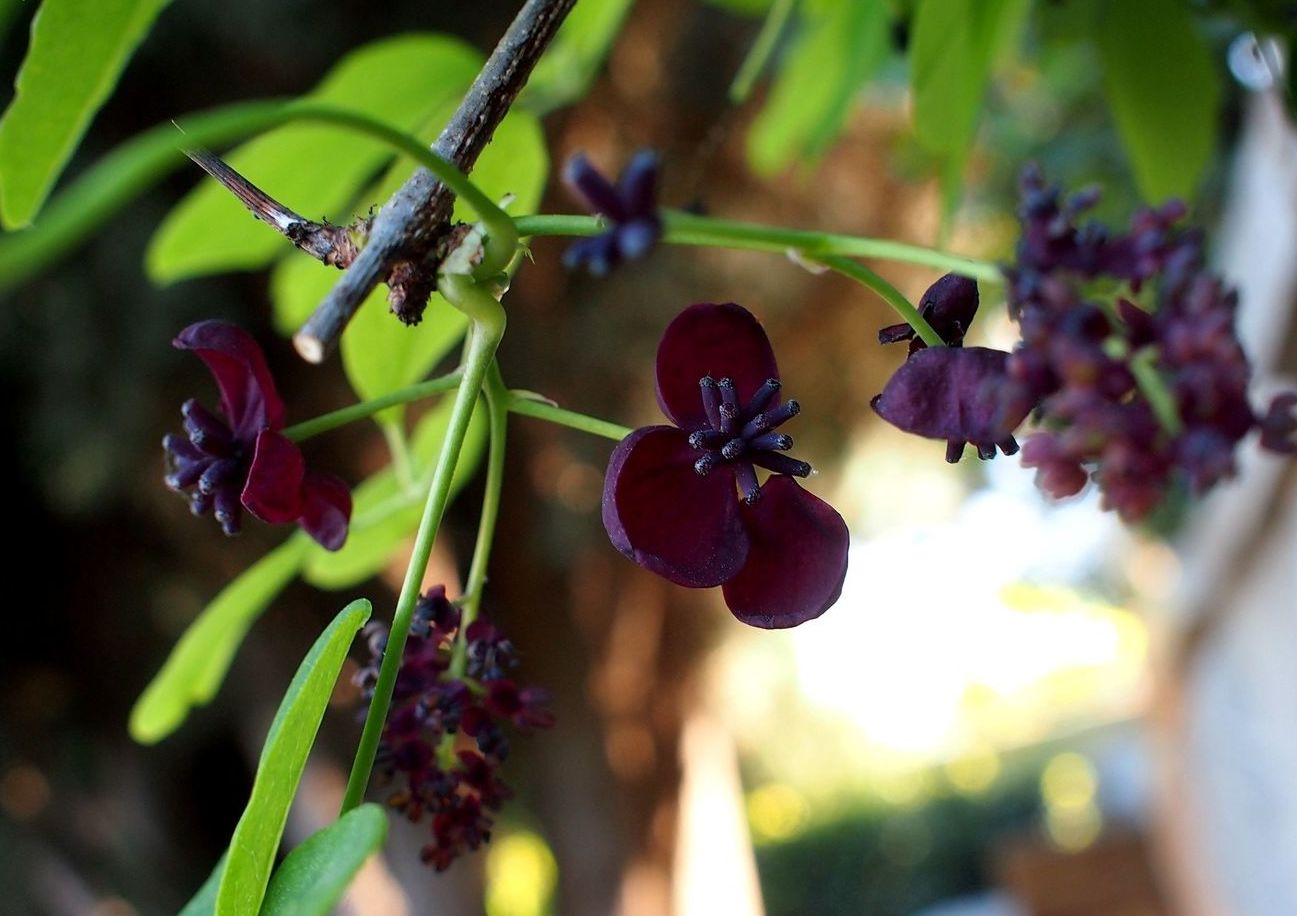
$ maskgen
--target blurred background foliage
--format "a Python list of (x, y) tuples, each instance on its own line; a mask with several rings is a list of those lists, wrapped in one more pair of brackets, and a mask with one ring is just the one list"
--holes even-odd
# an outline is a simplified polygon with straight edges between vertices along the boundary
[[(395, 834), (389, 860), (413, 912), (567, 913), (662, 912), (672, 897), (673, 855), (690, 821), (681, 798), (681, 729), (703, 709), (733, 741), (742, 764), (739, 800), (768, 913), (908, 913), (950, 897), (1014, 883), (1031, 856), (1099, 854), (1140, 831), (1139, 716), (1148, 691), (1144, 607), (1164, 598), (1176, 561), (1154, 535), (1121, 532), (1090, 500), (1048, 508), (1014, 463), (943, 465), (939, 448), (878, 427), (867, 406), (897, 359), (871, 346), (886, 311), (864, 291), (757, 253), (663, 250), (601, 282), (561, 272), (558, 240), (539, 239), (515, 282), (501, 363), (509, 383), (629, 424), (656, 422), (648, 365), (662, 325), (689, 301), (739, 300), (761, 314), (805, 412), (797, 436), (858, 539), (844, 600), (821, 622), (789, 634), (742, 633), (707, 596), (668, 589), (623, 562), (604, 542), (597, 511), (607, 444), (517, 419), (488, 608), (522, 647), (526, 677), (555, 690), (560, 728), (522, 746), (504, 775), (520, 789), (490, 850), (443, 878), (417, 868), (418, 830)], [(14, 268), (0, 315), (0, 371), (12, 531), (10, 620), (0, 681), (0, 868), (14, 912), (172, 912), (206, 877), (243, 805), (260, 736), (288, 676), (341, 597), (289, 583), (239, 652), (218, 698), (161, 745), (140, 749), (124, 731), (130, 708), (190, 619), (279, 539), (263, 527), (229, 542), (163, 489), (157, 444), (186, 396), (210, 397), (202, 370), (166, 345), (177, 329), (202, 317), (235, 319), (263, 339), (295, 420), (393, 388), (444, 366), (462, 328), (435, 302), (416, 334), (389, 320), (375, 295), (332, 364), (306, 368), (283, 341), (332, 281), (190, 168), (166, 176), (40, 273)], [(1240, 101), (1226, 65), (1229, 45), (1249, 27), (1286, 37), (1297, 24), (1287, 3), (1092, 0), (807, 0), (791, 5), (749, 99), (735, 103), (728, 90), (772, 9), (769, 0), (583, 0), (474, 176), (518, 212), (575, 210), (552, 167), (578, 148), (612, 171), (643, 145), (663, 150), (666, 203), (728, 217), (900, 239), (999, 260), (1012, 257), (1016, 173), (1030, 159), (1067, 187), (1102, 183), (1101, 218), (1123, 222), (1140, 202), (1182, 195), (1208, 220), (1218, 211)], [(134, 134), (190, 112), (249, 98), (315, 94), (383, 116), (426, 139), (435, 136), (517, 4), (229, 2), (165, 6), (92, 121), (49, 205)], [(382, 201), (410, 169), (371, 143), (322, 127), (284, 126), (244, 144), (230, 161), (303, 215), (344, 220)], [(304, 564), (309, 582), (373, 598), (378, 619), (388, 616), (405, 549), (401, 524), (387, 525), (353, 565)], [(311, 444), (307, 455), (382, 489), (392, 427), (423, 423), (422, 456), (436, 443), (434, 407)], [(311, 791), (330, 799), (354, 738), (354, 694), (340, 688)], [(479, 484), (465, 476), (432, 576), (452, 583), (471, 543)], [(12, 75), (25, 55), (32, 5), (5, 4), (0, 63)], [(1009, 342), (998, 289), (983, 289), (982, 341)], [(913, 299), (935, 278), (919, 268), (877, 265)], [(1160, 907), (1138, 868), (1128, 884)]]

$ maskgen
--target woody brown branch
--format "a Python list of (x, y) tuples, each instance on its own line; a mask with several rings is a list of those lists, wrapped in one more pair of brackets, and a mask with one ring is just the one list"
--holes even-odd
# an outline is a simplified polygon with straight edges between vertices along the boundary
[[(375, 215), (367, 242), (324, 301), (293, 338), (298, 352), (310, 362), (321, 362), (333, 349), (349, 321), (371, 290), (380, 282), (388, 283), (390, 309), (407, 324), (417, 324), (436, 284), (436, 271), (444, 251), (442, 243), (449, 232), (454, 195), (428, 171), (420, 167)], [(434, 151), (468, 174), (524, 85), (533, 68), (576, 0), (527, 0), (433, 146)]]

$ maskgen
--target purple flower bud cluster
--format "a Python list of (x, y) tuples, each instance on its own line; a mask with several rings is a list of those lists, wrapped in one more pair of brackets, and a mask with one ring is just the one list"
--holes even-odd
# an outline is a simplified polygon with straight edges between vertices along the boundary
[(1023, 443), (1023, 464), (1038, 469), (1038, 485), (1055, 497), (1073, 496), (1092, 478), (1102, 491), (1104, 504), (1128, 521), (1140, 520), (1162, 501), (1174, 479), (1181, 478), (1196, 496), (1235, 472), (1235, 447), (1254, 428), (1261, 429), (1263, 446), (1291, 453), (1297, 395), (1280, 396), (1263, 418), (1253, 412), (1247, 395), (1251, 368), (1234, 331), (1238, 294), (1205, 267), (1202, 232), (1180, 224), (1186, 209), (1178, 201), (1136, 213), (1128, 232), (1117, 236), (1095, 221), (1080, 223), (1081, 215), (1098, 201), (1097, 191), (1087, 190), (1066, 199), (1033, 168), (1021, 178), (1023, 231), (1015, 263), (1007, 269), (1009, 310), (1021, 326), (1022, 342), (1006, 361), (999, 402), (1006, 427), (1034, 408), (1043, 426)]
[[(429, 814), (433, 841), (422, 849), (421, 858), (442, 872), (459, 856), (489, 841), (494, 814), (513, 793), (497, 774), (511, 747), (503, 729), (507, 725), (524, 732), (554, 725), (547, 692), (537, 687), (521, 687), (508, 675), (518, 664), (513, 644), (495, 625), (478, 619), (466, 627), (467, 663), (463, 678), (450, 673), (452, 650), (461, 625), (460, 610), (447, 599), (444, 585), (429, 589), (417, 603), (375, 769), (390, 781), (400, 776), (404, 784), (389, 795), (387, 802), (414, 822)], [(372, 662), (355, 675), (367, 701), (372, 694), (386, 646), (386, 628), (372, 624), (367, 629)]]

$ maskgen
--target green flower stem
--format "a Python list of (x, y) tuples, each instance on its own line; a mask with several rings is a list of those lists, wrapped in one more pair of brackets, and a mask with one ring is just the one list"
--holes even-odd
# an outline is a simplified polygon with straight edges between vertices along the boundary
[(507, 408), (509, 412), (544, 420), (560, 425), (618, 441), (623, 439), (633, 431), (628, 427), (561, 408), (549, 403), (537, 400), (534, 394), (512, 390), (508, 395)]
[[(692, 246), (708, 246), (782, 253), (792, 250), (811, 260), (820, 260), (829, 255), (872, 258), (913, 264), (961, 274), (985, 283), (1003, 283), (1003, 277), (995, 264), (950, 253), (889, 240), (786, 228), (710, 218), (677, 211), (664, 211), (664, 242)], [(578, 215), (531, 215), (514, 219), (520, 236), (594, 236), (605, 230), (607, 225), (597, 217)]]
[(740, 104), (747, 99), (756, 80), (768, 62), (795, 8), (797, 0), (774, 0), (758, 35), (742, 64), (729, 89), (729, 99), (736, 104)]
[(419, 400), (434, 395), (454, 390), (461, 383), (462, 371), (458, 369), (448, 374), (396, 390), (386, 395), (339, 409), (283, 429), (281, 434), (294, 441), (301, 441), (378, 413), (385, 409)]
[(377, 752), (425, 571), (448, 500), (454, 473), (475, 404), (505, 328), (505, 313), (499, 302), (465, 275), (443, 276), (438, 288), (449, 301), (467, 313), (472, 320), (465, 346), (463, 373), (416, 537), (410, 562), (397, 604), (383, 658), (342, 804), (342, 814), (358, 806), (363, 800)]
[(452, 678), (464, 676), (467, 660), (467, 628), (476, 620), (480, 607), (501, 499), (508, 418), (509, 393), (505, 387), (498, 365), (493, 363), (487, 376), (484, 389), (489, 419), (488, 458), (478, 533), (463, 596), (460, 602), (461, 622), (448, 669)]
[(945, 342), (920, 314), (916, 308), (893, 286), (877, 273), (864, 265), (844, 257), (834, 256), (816, 258), (823, 265), (868, 287), (878, 294), (903, 320), (910, 324), (925, 343), (933, 347), (944, 347)]
[(409, 491), (413, 485), (413, 470), (409, 444), (403, 424), (399, 420), (389, 417), (379, 422), (387, 444), (395, 477), (399, 486), (402, 491)]
[(1149, 346), (1137, 351), (1128, 361), (1128, 365), (1135, 378), (1139, 390), (1143, 394), (1165, 432), (1173, 438), (1179, 436), (1183, 431), (1183, 423), (1173, 394), (1168, 388), (1162, 375), (1157, 369), (1156, 364), (1159, 354), (1156, 347)]

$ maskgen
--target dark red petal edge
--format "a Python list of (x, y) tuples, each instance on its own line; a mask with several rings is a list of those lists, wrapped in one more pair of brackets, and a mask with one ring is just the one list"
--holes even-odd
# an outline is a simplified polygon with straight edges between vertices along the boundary
[(713, 587), (724, 582), (741, 569), (748, 553), (748, 539), (739, 512), (739, 502), (732, 472), (723, 467), (702, 478), (691, 467), (698, 453), (688, 446), (686, 434), (671, 426), (639, 428), (626, 437), (612, 453), (605, 481), (602, 514), (605, 528), (614, 546), (631, 560), (679, 585), (690, 587)]
[(921, 350), (910, 356), (890, 378), (881, 395), (874, 399), (873, 408), (884, 420), (907, 432), (930, 438), (994, 444), (1011, 433), (1013, 429), (1000, 429), (999, 390), (1005, 376), (1005, 365), (1009, 354), (1003, 351), (979, 347), (963, 348), (940, 347)]
[(302, 453), (296, 444), (276, 432), (264, 430), (256, 439), (254, 456), (241, 497), (242, 504), (254, 515), (263, 521), (274, 524), (294, 522), (301, 516), (304, 508), (303, 484), (305, 471)]
[(250, 334), (237, 326), (224, 321), (208, 320), (191, 325), (182, 330), (172, 343), (178, 348), (194, 351), (204, 362), (212, 373), (220, 390), (222, 410), (236, 437), (242, 441), (250, 441), (261, 429), (282, 429), (284, 408), (259, 345)]
[(299, 524), (310, 536), (326, 549), (332, 551), (339, 550), (346, 542), (352, 506), (351, 493), (346, 483), (334, 475), (319, 472), (307, 471), (303, 485), (304, 503)]
[[(658, 400), (663, 412), (687, 433), (707, 425), (699, 390), (699, 379), (708, 375), (718, 380), (727, 376), (734, 380), (740, 404), (744, 405), (767, 379), (779, 377), (776, 361), (768, 338), (757, 319), (746, 309), (734, 303), (713, 304), (702, 303), (689, 306), (674, 319), (665, 331), (657, 352), (656, 371)], [(771, 406), (780, 401), (776, 396)]]
[(744, 568), (722, 587), (725, 600), (733, 615), (745, 624), (767, 629), (792, 627), (820, 616), (839, 599), (848, 564), (849, 532), (843, 519), (833, 507), (800, 486), (791, 476), (772, 476), (762, 487), (760, 501), (742, 510), (751, 543)]

